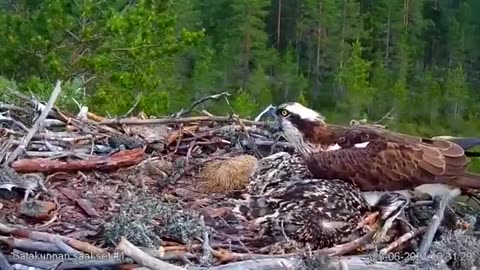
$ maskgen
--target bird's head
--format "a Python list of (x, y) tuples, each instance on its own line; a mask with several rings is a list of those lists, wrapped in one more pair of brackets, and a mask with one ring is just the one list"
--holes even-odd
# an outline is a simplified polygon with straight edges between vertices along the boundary
[(315, 127), (321, 126), (325, 125), (325, 118), (319, 113), (296, 102), (282, 103), (272, 111), (277, 122), (279, 129), (287, 141), (293, 144), (300, 153), (307, 154), (313, 149), (309, 143), (310, 139), (315, 134), (313, 134)]
[(394, 192), (389, 192), (384, 194), (383, 194), (373, 208), (379, 212), (379, 216), (380, 220), (387, 220), (392, 218), (395, 219), (408, 204), (410, 200), (402, 194)]
[(363, 227), (370, 231), (375, 231), (373, 238), (375, 242), (379, 242), (384, 240), (387, 234), (388, 230), (392, 227), (393, 223), (402, 212), (409, 202), (408, 198), (402, 194), (394, 192), (389, 192), (383, 194), (379, 199), (372, 207), (373, 212), (367, 215), (359, 225), (359, 227)]

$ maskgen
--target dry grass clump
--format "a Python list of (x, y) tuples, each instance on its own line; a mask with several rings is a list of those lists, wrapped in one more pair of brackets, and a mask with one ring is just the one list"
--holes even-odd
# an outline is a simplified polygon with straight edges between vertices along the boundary
[(241, 155), (225, 159), (211, 161), (204, 166), (200, 173), (200, 177), (202, 181), (201, 190), (206, 193), (224, 193), (244, 189), (248, 184), (250, 176), (258, 165), (258, 161), (254, 156), (248, 155)]

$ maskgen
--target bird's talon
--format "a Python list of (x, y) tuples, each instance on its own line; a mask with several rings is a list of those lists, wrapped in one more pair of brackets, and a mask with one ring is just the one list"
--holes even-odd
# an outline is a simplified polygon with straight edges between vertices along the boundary
[(463, 230), (468, 230), (470, 228), (470, 224), (469, 223), (464, 221), (465, 220), (460, 219), (457, 223), (457, 227)]

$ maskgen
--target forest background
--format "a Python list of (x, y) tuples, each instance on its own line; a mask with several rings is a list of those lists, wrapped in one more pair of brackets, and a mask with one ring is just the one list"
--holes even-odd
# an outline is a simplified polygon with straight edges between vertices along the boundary
[[(35, 94), (47, 101), (56, 79), (64, 80), (64, 88), (59, 106), (78, 111), (74, 99), (98, 114), (114, 116), (125, 114), (139, 98), (137, 109), (149, 115), (166, 115), (179, 110), (202, 96), (227, 91), (232, 94), (232, 102), (237, 114), (252, 118), (268, 105), (289, 101), (299, 101), (322, 112), (330, 122), (346, 123), (351, 119), (367, 118), (373, 122), (394, 108), (394, 119), (388, 124), (391, 129), (424, 136), (447, 135), (480, 136), (480, 93), (477, 89), (480, 77), (480, 1), (476, 0), (224, 0), (123, 0), (54, 0), (44, 1), (22, 0), (0, 0), (0, 90), (4, 92), (10, 87)], [(220, 101), (204, 104), (204, 109), (217, 114), (228, 114), (229, 108)]]

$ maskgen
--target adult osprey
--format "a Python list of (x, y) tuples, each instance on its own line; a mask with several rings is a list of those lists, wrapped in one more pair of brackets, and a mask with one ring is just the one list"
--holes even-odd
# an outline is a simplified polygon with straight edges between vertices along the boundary
[(307, 243), (313, 248), (324, 248), (354, 240), (364, 233), (362, 224), (366, 217), (373, 213), (378, 213), (376, 223), (381, 229), (376, 236), (376, 240), (381, 240), (394, 221), (408, 203), (408, 199), (400, 194), (396, 193), (387, 193), (373, 206), (368, 203), (359, 189), (346, 181), (335, 179), (330, 180), (322, 179), (313, 179), (301, 157), (284, 152), (280, 152), (260, 160), (258, 167), (252, 176), (248, 189), (247, 202), (243, 205), (239, 205), (236, 212), (253, 221), (259, 228), (259, 234), (266, 236), (275, 243), (293, 240), (301, 246)]
[(472, 173), (467, 171), (468, 161), (463, 148), (457, 144), (447, 140), (439, 139), (425, 139), (398, 133), (384, 129), (364, 126), (343, 126), (327, 124), (324, 117), (319, 113), (298, 103), (284, 103), (276, 108), (275, 113), (280, 128), (285, 138), (293, 144), (305, 160), (310, 171), (316, 178), (349, 180), (353, 182), (363, 191), (385, 190), (389, 191), (410, 189), (425, 184), (446, 184), (460, 188), (480, 189), (480, 175)]

